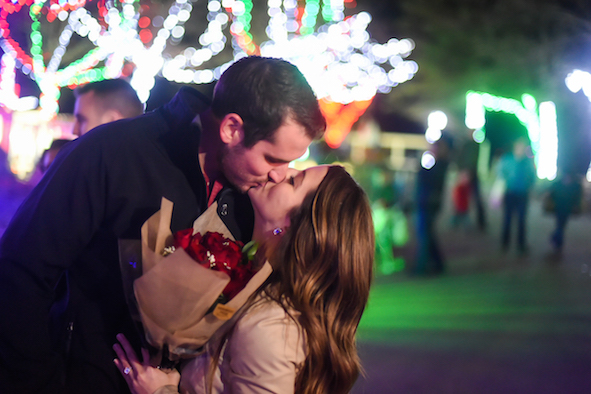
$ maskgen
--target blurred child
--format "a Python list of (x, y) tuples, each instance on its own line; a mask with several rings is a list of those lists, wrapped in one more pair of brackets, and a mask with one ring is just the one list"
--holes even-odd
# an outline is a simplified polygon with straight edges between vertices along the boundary
[(454, 208), (454, 214), (452, 220), (452, 224), (454, 228), (462, 227), (462, 228), (466, 229), (468, 224), (469, 218), (468, 212), (471, 192), (470, 177), (468, 171), (463, 170), (458, 173), (458, 179), (452, 191), (452, 196)]

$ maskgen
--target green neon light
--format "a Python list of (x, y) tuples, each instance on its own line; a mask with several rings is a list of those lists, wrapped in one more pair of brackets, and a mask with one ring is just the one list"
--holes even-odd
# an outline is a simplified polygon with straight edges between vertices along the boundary
[(473, 137), (476, 142), (483, 142), (486, 136), (485, 127), (485, 111), (501, 112), (515, 115), (520, 122), (526, 127), (537, 167), (539, 179), (554, 179), (556, 175), (556, 169), (557, 149), (558, 145), (555, 108), (553, 102), (546, 102), (540, 103), (538, 113), (538, 104), (534, 97), (527, 93), (522, 95), (521, 101), (513, 99), (496, 96), (488, 93), (468, 91), (466, 95), (466, 114), (465, 123), (468, 128), (475, 130)]

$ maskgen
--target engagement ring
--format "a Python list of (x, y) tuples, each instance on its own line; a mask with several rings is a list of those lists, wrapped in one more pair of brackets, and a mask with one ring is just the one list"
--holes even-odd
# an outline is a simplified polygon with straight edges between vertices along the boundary
[(125, 375), (129, 375), (130, 371), (131, 373), (132, 368), (130, 367), (126, 367), (123, 372)]

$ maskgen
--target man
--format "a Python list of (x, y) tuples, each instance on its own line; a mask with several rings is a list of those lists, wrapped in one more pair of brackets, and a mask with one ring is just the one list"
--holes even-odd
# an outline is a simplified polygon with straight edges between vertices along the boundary
[(555, 229), (550, 238), (550, 242), (552, 246), (552, 252), (549, 256), (552, 260), (559, 261), (562, 257), (565, 230), (570, 217), (580, 214), (582, 210), (583, 197), (582, 175), (572, 168), (567, 168), (564, 170), (560, 171), (559, 175), (550, 185), (543, 200), (543, 206), (545, 213), (552, 213), (555, 217)]
[[(233, 193), (231, 186), (243, 192), (254, 186), (284, 180), (289, 162), (303, 155), (312, 140), (321, 136), (326, 126), (312, 90), (296, 67), (279, 59), (248, 57), (235, 63), (223, 74), (216, 87), (212, 103), (194, 89), (182, 88), (169, 104), (143, 116), (104, 125), (68, 144), (15, 216), (0, 243), (0, 388), (0, 392), (39, 393), (125, 393), (129, 391), (113, 363), (115, 336), (121, 332), (138, 345), (139, 337), (134, 328), (124, 299), (117, 247), (118, 239), (139, 239), (142, 223), (160, 208), (161, 197), (165, 197), (174, 203), (171, 228), (173, 232), (190, 227), (195, 219), (217, 198), (219, 215), (237, 239), (248, 240), (252, 231), (252, 211), (246, 195)], [(56, 285), (63, 274), (67, 276), (67, 299), (56, 300)], [(50, 307), (60, 312), (53, 325), (48, 324)], [(57, 326), (55, 333), (49, 329)]]
[(122, 79), (111, 79), (91, 83), (78, 87), (74, 92), (76, 98), (74, 110), (75, 122), (73, 134), (79, 137), (83, 135), (90, 130), (100, 125), (122, 119), (135, 117), (141, 115), (144, 110), (144, 106), (139, 99), (135, 91), (128, 82)]
[[(131, 85), (123, 79), (114, 79), (95, 82), (80, 86), (73, 92), (76, 98), (74, 110), (75, 121), (72, 134), (79, 137), (97, 126), (126, 118), (136, 117), (143, 113), (144, 107)], [(38, 164), (40, 175), (46, 172), (63, 146), (71, 140), (67, 139), (59, 139), (53, 141), (51, 145), (42, 155)]]
[(415, 265), (412, 269), (411, 274), (419, 276), (434, 275), (439, 275), (445, 272), (445, 261), (439, 246), (436, 227), (436, 221), (441, 209), (444, 195), (445, 181), (452, 145), (452, 141), (449, 136), (445, 135), (433, 144), (432, 152), (436, 160), (434, 164), (428, 168), (421, 166), (416, 176), (416, 209), (417, 253)]
[(528, 157), (529, 143), (527, 137), (520, 137), (513, 144), (513, 148), (512, 152), (505, 153), (500, 159), (498, 171), (498, 176), (505, 181), (505, 192), (503, 196), (503, 222), (501, 243), (501, 247), (504, 252), (509, 248), (512, 220), (513, 216), (517, 216), (517, 242), (520, 255), (526, 255), (528, 251), (526, 240), (526, 222), (530, 191), (535, 184), (536, 176), (536, 171), (534, 162), (532, 158)]

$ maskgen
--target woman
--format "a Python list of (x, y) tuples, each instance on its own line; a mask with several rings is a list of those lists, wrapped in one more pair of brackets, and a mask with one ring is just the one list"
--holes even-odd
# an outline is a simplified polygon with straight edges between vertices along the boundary
[[(200, 393), (211, 392), (348, 393), (361, 370), (355, 340), (357, 327), (368, 298), (373, 266), (374, 234), (370, 207), (365, 193), (343, 168), (338, 166), (318, 166), (301, 172), (292, 170), (284, 182), (267, 184), (250, 190), (249, 194), (255, 211), (254, 239), (264, 244), (274, 272), (248, 304), (209, 341), (206, 353), (181, 367), (181, 392)], [(148, 365), (146, 351), (143, 362), (139, 362), (125, 338), (120, 338), (122, 346), (114, 345), (118, 358), (115, 362), (134, 393), (177, 393), (178, 373), (167, 374)]]

